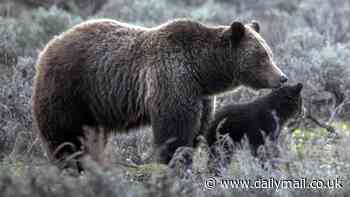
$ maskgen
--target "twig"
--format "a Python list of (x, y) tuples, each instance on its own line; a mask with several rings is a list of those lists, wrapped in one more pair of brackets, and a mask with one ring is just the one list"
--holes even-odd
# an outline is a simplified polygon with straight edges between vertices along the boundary
[(29, 154), (32, 150), (35, 144), (39, 141), (39, 137), (36, 137), (35, 139), (30, 145), (27, 149), (26, 153)]
[(335, 108), (332, 112), (330, 117), (327, 122), (329, 125), (332, 121), (333, 122), (334, 119), (336, 114), (340, 111), (342, 110), (343, 106), (347, 103), (348, 99), (348, 97), (346, 97), (339, 105), (338, 104), (336, 108), (335, 106)]
[(132, 168), (137, 169), (140, 167), (138, 165), (130, 164), (129, 164), (122, 162), (121, 162), (116, 161), (112, 163), (114, 164), (121, 165), (122, 166)]
[(63, 143), (57, 147), (53, 153), (53, 157), (55, 157), (59, 152), (60, 151), (66, 146), (68, 146), (72, 147), (73, 150), (76, 151), (76, 149), (75, 145), (69, 142), (64, 142), (66, 143)]
[(331, 126), (321, 122), (315, 118), (315, 117), (310, 114), (307, 114), (306, 117), (308, 119), (315, 123), (316, 125), (322, 128), (325, 128), (328, 132), (333, 133), (335, 133), (335, 128)]

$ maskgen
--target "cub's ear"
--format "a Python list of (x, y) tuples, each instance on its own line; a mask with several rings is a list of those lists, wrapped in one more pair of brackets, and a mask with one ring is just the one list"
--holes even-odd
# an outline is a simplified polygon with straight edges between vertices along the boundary
[(303, 84), (301, 83), (299, 83), (294, 86), (294, 90), (295, 94), (300, 94), (301, 91), (303, 87)]
[(260, 31), (260, 26), (258, 22), (258, 21), (253, 20), (249, 25), (249, 26), (255, 30), (255, 31), (259, 33)]
[(239, 42), (244, 36), (245, 32), (245, 28), (243, 23), (239, 22), (236, 21), (232, 23), (229, 29), (225, 31), (224, 36), (225, 38), (229, 38), (233, 41), (235, 42)]

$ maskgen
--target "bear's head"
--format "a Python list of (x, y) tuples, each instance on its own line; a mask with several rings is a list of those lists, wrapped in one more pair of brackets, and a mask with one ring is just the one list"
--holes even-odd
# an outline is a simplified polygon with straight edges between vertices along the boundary
[(283, 87), (273, 91), (272, 92), (269, 96), (270, 107), (275, 109), (279, 117), (280, 118), (286, 121), (288, 119), (298, 115), (302, 115), (303, 113), (303, 107), (301, 93), (303, 86), (301, 83), (299, 83), (295, 85), (287, 85)]
[[(269, 46), (259, 33), (260, 28), (258, 23), (254, 22), (245, 25), (240, 22), (234, 22), (224, 30), (223, 35), (224, 41), (229, 44), (230, 52), (226, 54), (227, 64), (234, 64), (235, 69), (234, 73), (240, 84), (256, 89), (269, 88), (277, 88), (279, 87), (288, 80), (287, 76), (277, 67), (273, 60), (273, 56), (272, 51)], [(231, 67), (234, 65), (226, 65)]]

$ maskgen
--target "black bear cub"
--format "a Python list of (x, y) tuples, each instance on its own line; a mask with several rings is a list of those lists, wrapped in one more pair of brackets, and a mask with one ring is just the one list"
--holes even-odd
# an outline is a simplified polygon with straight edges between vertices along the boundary
[[(242, 104), (232, 104), (223, 107), (216, 112), (214, 118), (211, 123), (206, 137), (209, 147), (212, 147), (218, 140), (218, 134), (223, 135), (228, 134), (234, 143), (241, 142), (245, 135), (246, 135), (251, 147), (253, 155), (257, 155), (257, 150), (260, 145), (264, 145), (264, 133), (273, 143), (278, 137), (281, 130), (287, 121), (289, 119), (301, 113), (302, 111), (302, 104), (301, 91), (304, 86), (300, 83), (292, 86), (288, 85), (273, 91), (269, 94), (265, 96), (248, 103)], [(216, 156), (214, 151), (214, 157)]]

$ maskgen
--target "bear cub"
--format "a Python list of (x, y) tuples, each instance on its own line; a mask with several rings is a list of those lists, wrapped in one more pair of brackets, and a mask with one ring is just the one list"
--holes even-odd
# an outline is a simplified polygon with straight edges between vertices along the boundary
[[(218, 135), (223, 135), (228, 134), (234, 143), (241, 142), (245, 135), (249, 142), (253, 155), (257, 156), (257, 151), (260, 146), (265, 144), (264, 139), (264, 133), (272, 142), (276, 142), (283, 127), (288, 120), (302, 113), (302, 102), (301, 91), (304, 86), (300, 83), (292, 86), (288, 85), (273, 91), (269, 94), (265, 96), (248, 103), (242, 104), (233, 104), (225, 106), (217, 111), (214, 118), (211, 122), (207, 137), (208, 146), (213, 148), (213, 145), (219, 140)], [(213, 157), (216, 157), (215, 151), (213, 151)], [(225, 150), (229, 147), (224, 147)]]

